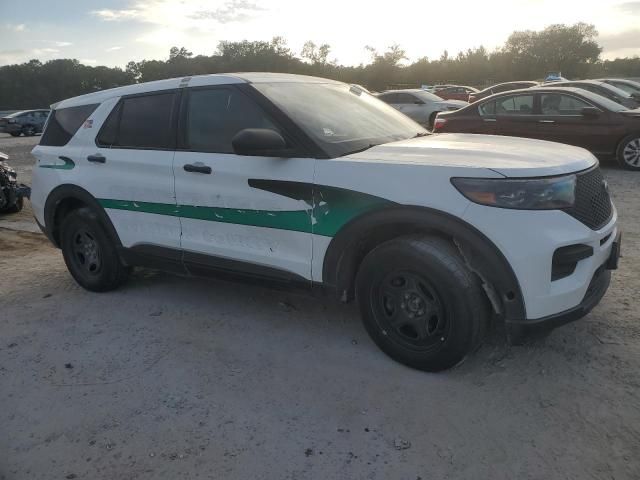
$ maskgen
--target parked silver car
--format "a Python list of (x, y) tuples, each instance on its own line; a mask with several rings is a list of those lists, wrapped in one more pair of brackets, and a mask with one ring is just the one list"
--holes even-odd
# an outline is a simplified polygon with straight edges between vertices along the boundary
[(468, 102), (457, 100), (444, 100), (435, 94), (421, 89), (407, 89), (403, 90), (390, 90), (379, 94), (378, 98), (411, 118), (418, 123), (432, 130), (437, 113), (445, 111), (457, 110), (468, 105)]

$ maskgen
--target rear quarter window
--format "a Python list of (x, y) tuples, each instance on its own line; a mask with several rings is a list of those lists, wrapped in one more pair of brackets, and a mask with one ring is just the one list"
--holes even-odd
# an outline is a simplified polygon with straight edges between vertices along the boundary
[(125, 97), (117, 105), (110, 114), (100, 131), (97, 138), (97, 145), (105, 147), (112, 147), (136, 149), (164, 149), (171, 148), (175, 142), (175, 134), (173, 122), (176, 96), (176, 92), (164, 92), (132, 97)]
[(51, 113), (44, 132), (41, 138), (40, 145), (47, 146), (64, 146), (68, 143), (88, 117), (95, 111), (99, 104), (91, 104), (74, 107), (64, 108), (55, 110)]

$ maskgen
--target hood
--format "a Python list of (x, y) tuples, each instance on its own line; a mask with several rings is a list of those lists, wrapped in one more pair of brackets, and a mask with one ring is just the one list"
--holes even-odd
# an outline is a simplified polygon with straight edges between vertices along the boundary
[(508, 177), (525, 177), (550, 176), (570, 173), (586, 169), (597, 163), (596, 158), (585, 149), (551, 142), (512, 137), (468, 134), (443, 133), (380, 145), (359, 153), (348, 156), (347, 158), (366, 161), (453, 168), (457, 167), (489, 169)]

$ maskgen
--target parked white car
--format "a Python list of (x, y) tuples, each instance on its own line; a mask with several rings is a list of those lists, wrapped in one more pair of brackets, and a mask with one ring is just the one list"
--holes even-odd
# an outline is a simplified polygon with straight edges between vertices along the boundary
[(126, 86), (69, 99), (52, 106), (53, 111), (35, 155), (31, 201), (38, 224), (61, 253), (72, 276), (87, 290), (106, 291), (123, 284), (132, 265), (144, 265), (185, 274), (246, 276), (274, 283), (320, 289), (344, 301), (358, 300), (366, 329), (379, 347), (393, 358), (412, 367), (436, 372), (455, 365), (480, 344), (490, 319), (505, 322), (512, 339), (530, 330), (551, 327), (585, 316), (605, 294), (620, 251), (617, 216), (595, 158), (585, 149), (526, 139), (458, 134), (431, 135), (416, 123), (359, 88), (321, 78), (259, 73), (197, 76)]
[(377, 95), (378, 98), (408, 116), (421, 125), (431, 130), (433, 127), (437, 113), (448, 111), (457, 110), (468, 105), (468, 102), (457, 100), (445, 100), (437, 96), (437, 92), (433, 93), (422, 89), (408, 89), (404, 90), (392, 90), (386, 91)]

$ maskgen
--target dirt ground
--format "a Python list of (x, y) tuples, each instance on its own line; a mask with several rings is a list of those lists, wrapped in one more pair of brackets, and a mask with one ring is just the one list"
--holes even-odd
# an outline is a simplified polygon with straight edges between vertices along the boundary
[[(624, 232), (624, 259), (603, 302), (586, 318), (522, 347), (507, 347), (496, 334), (463, 365), (440, 375), (409, 370), (385, 357), (368, 338), (353, 306), (341, 306), (301, 295), (212, 280), (188, 279), (140, 269), (122, 290), (98, 295), (81, 290), (68, 275), (60, 254), (39, 234), (16, 231), (16, 218), (0, 218), (0, 480), (29, 479), (380, 479), (640, 479), (640, 285), (639, 258), (640, 200), (638, 192), (639, 175), (608, 166), (605, 172), (618, 207)], [(0, 134), (0, 150), (10, 154), (25, 183), (30, 179), (30, 149), (37, 139), (14, 139)], [(30, 223), (28, 210), (18, 220)]]

